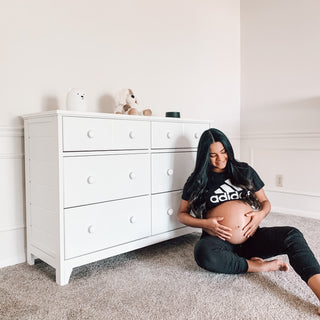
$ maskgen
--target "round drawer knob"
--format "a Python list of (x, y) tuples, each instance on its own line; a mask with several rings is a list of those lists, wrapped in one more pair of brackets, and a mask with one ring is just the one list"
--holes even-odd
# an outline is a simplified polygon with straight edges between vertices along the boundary
[(168, 169), (167, 171), (167, 175), (170, 176), (174, 175), (173, 174), (173, 169)]
[(134, 172), (130, 172), (129, 174), (129, 178), (132, 180), (134, 180), (136, 178), (136, 174)]
[(94, 184), (95, 182), (95, 178), (93, 176), (89, 176), (87, 179), (88, 184)]
[(134, 137), (136, 136), (134, 131), (130, 131), (129, 133), (129, 137), (132, 139), (136, 138)]
[(88, 233), (90, 233), (90, 234), (94, 233), (94, 226), (92, 225), (91, 224), (88, 228)]
[(173, 135), (172, 132), (167, 132), (167, 138), (170, 139), (171, 139)]
[(175, 211), (171, 208), (167, 210), (167, 214), (170, 216), (172, 216), (174, 212)]
[(87, 133), (87, 136), (90, 138), (94, 138), (94, 131), (93, 130), (89, 130)]
[(200, 133), (196, 132), (194, 134), (195, 139), (198, 139), (199, 138), (199, 134)]
[(131, 216), (129, 220), (131, 221), (129, 222), (133, 224), (136, 223), (136, 217), (135, 216)]

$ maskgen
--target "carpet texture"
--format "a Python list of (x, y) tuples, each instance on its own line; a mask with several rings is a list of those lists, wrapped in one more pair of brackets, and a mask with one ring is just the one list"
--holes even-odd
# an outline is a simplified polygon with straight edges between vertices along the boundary
[[(59, 319), (77, 320), (88, 319), (156, 319), (195, 319), (199, 320), (212, 319), (226, 320), (231, 319), (320, 319), (317, 313), (318, 301), (309, 288), (291, 268), (288, 272), (274, 272), (254, 274), (230, 275), (214, 274), (201, 269), (195, 263), (193, 257), (193, 247), (201, 234), (195, 233), (74, 269), (68, 286), (59, 287), (55, 282), (55, 270), (39, 260), (33, 267), (25, 263), (0, 269), (0, 320)], [(264, 221), (262, 226), (291, 225), (301, 230), (319, 261), (320, 255), (320, 220), (272, 213)], [(280, 257), (288, 262), (287, 256)]]

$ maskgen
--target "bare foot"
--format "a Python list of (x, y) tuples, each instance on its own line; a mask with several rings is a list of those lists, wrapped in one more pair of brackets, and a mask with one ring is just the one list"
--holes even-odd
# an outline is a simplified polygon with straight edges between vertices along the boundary
[(249, 260), (254, 261), (260, 261), (262, 262), (265, 261), (261, 258), (257, 257), (253, 257)]
[(275, 259), (270, 261), (266, 261), (262, 259), (257, 257), (254, 257), (249, 260), (247, 260), (248, 264), (248, 272), (259, 272), (280, 271), (287, 271), (289, 270), (289, 266), (283, 261), (278, 259)]

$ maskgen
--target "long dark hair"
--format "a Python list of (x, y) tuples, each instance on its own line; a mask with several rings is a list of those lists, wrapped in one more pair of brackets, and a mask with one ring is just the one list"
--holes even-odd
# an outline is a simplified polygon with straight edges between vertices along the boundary
[(192, 210), (197, 217), (203, 217), (205, 209), (205, 195), (208, 178), (213, 169), (210, 159), (210, 145), (215, 142), (221, 142), (228, 156), (228, 161), (226, 167), (226, 172), (232, 184), (243, 189), (240, 196), (242, 200), (250, 204), (253, 208), (257, 209), (261, 206), (258, 200), (254, 195), (255, 191), (251, 181), (248, 180), (245, 175), (245, 169), (249, 167), (247, 163), (237, 161), (234, 156), (234, 152), (231, 143), (225, 134), (217, 129), (211, 128), (205, 131), (204, 131), (200, 138), (198, 146), (195, 168), (193, 172), (188, 179), (185, 187), (188, 194), (190, 194), (189, 204)]

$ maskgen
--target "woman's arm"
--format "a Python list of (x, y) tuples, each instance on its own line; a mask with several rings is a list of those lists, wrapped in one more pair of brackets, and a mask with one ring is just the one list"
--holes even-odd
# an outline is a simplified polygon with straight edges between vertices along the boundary
[(181, 201), (177, 216), (179, 221), (184, 224), (191, 227), (200, 228), (206, 231), (208, 234), (219, 237), (223, 240), (230, 239), (232, 235), (232, 229), (220, 224), (219, 221), (221, 221), (225, 218), (221, 217), (217, 217), (208, 219), (202, 219), (196, 218), (190, 215), (191, 210), (187, 200), (182, 200)]
[(251, 221), (243, 228), (244, 234), (245, 237), (249, 237), (253, 235), (258, 227), (261, 221), (267, 216), (271, 209), (271, 205), (263, 189), (261, 189), (255, 193), (255, 195), (259, 201), (261, 205), (261, 207), (259, 211), (253, 211), (249, 213), (246, 214), (246, 216), (251, 217)]

